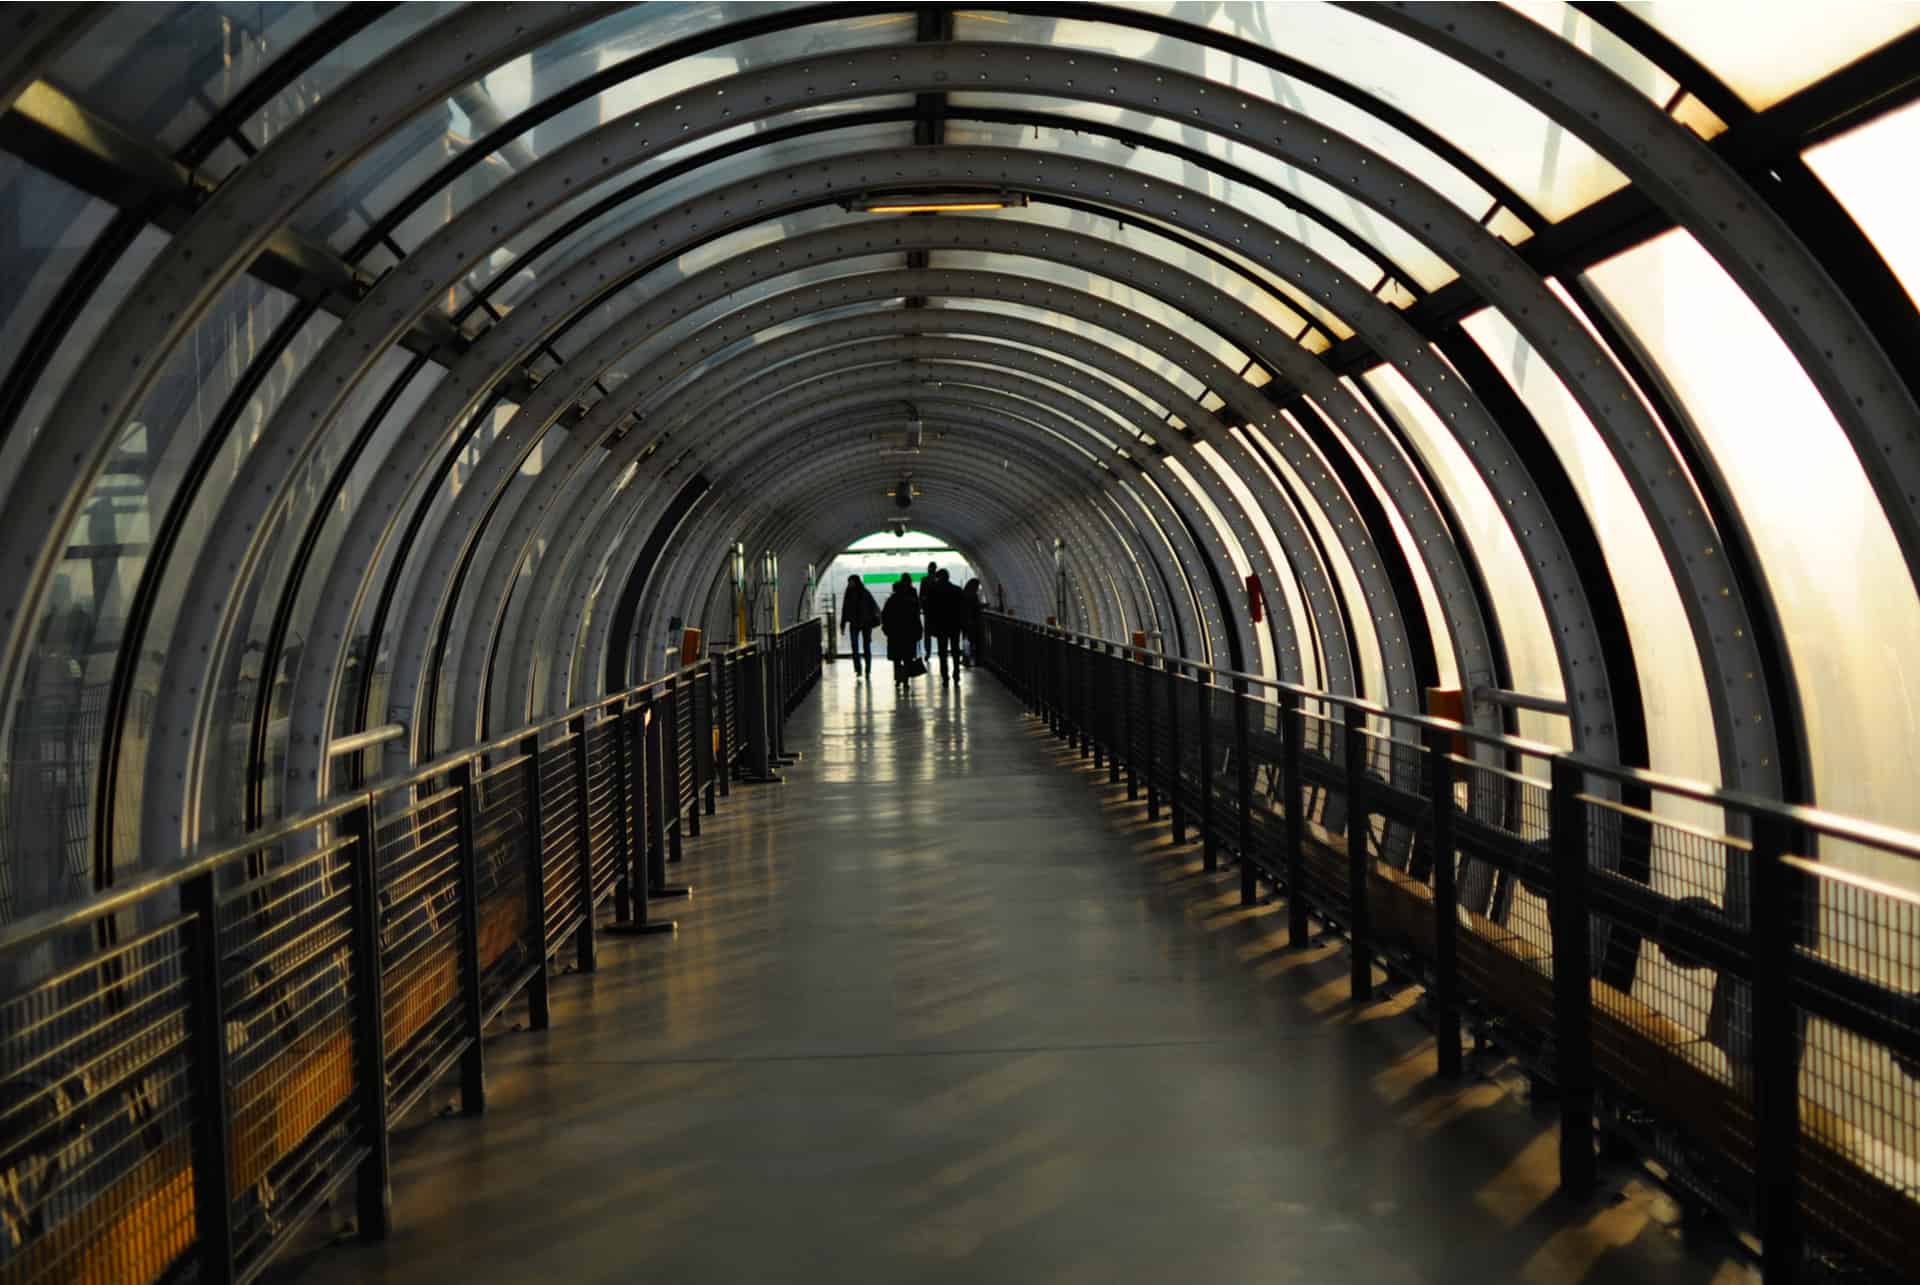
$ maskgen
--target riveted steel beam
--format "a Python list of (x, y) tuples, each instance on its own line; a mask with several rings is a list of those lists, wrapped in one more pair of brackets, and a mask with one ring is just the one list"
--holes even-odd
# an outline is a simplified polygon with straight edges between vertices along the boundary
[(70, 47), (84, 38), (92, 27), (105, 16), (111, 6), (91, 3), (23, 3), (6, 5), (0, 18), (0, 113), (10, 109), (22, 92), (42, 76)]

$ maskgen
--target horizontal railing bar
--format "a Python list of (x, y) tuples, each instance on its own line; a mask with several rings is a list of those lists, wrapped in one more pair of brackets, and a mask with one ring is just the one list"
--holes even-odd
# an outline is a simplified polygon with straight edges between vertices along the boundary
[(329, 758), (340, 757), (405, 737), (407, 730), (406, 725), (399, 723), (390, 723), (329, 741), (326, 753)]

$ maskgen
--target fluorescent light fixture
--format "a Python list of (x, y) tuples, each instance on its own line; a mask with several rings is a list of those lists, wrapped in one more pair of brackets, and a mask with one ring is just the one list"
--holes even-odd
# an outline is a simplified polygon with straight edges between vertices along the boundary
[(1025, 193), (993, 192), (956, 192), (952, 193), (903, 193), (860, 197), (848, 202), (846, 208), (851, 212), (882, 214), (902, 214), (956, 212), (978, 212), (1023, 207), (1029, 203)]

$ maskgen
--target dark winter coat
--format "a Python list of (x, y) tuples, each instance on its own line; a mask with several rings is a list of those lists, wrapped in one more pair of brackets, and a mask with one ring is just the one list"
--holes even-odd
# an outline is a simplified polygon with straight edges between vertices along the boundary
[(842, 628), (850, 632), (871, 630), (881, 622), (881, 612), (879, 604), (864, 584), (856, 584), (844, 593), (842, 607)]
[(960, 631), (964, 617), (964, 599), (961, 591), (949, 582), (934, 581), (922, 586), (923, 607), (928, 632), (937, 637), (954, 635)]
[(887, 639), (888, 659), (893, 660), (905, 660), (913, 658), (921, 634), (919, 597), (912, 588), (896, 587), (882, 611), (881, 625)]

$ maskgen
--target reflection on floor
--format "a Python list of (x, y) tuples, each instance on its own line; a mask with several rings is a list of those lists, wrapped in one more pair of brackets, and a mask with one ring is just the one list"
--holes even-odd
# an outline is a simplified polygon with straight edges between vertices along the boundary
[(1482, 1077), (1448, 1088), (1431, 1079), (1431, 1044), (1404, 997), (1352, 1012), (1337, 946), (1289, 953), (1275, 906), (1240, 910), (1232, 875), (1201, 876), (1197, 858), (1040, 732), (986, 674), (943, 689), (936, 677), (897, 697), (887, 677), (858, 683), (842, 661), (792, 723), (788, 745), (806, 754), (781, 786), (747, 787), (689, 849), (681, 874), (697, 887), (676, 939), (602, 940), (599, 974), (556, 981), (551, 1031), (506, 1033), (489, 1044), (491, 1112), (483, 1121), (429, 1121), (395, 1141), (395, 1236), (383, 1246), (329, 1248), (298, 1269), (298, 1280), (825, 1282), (1681, 1281), (1717, 1285), (1748, 1279), (1719, 1246), (1683, 1244), (1670, 1202), (1636, 1183), (1581, 1208), (1554, 1199), (1551, 1122), (1510, 1085)]

